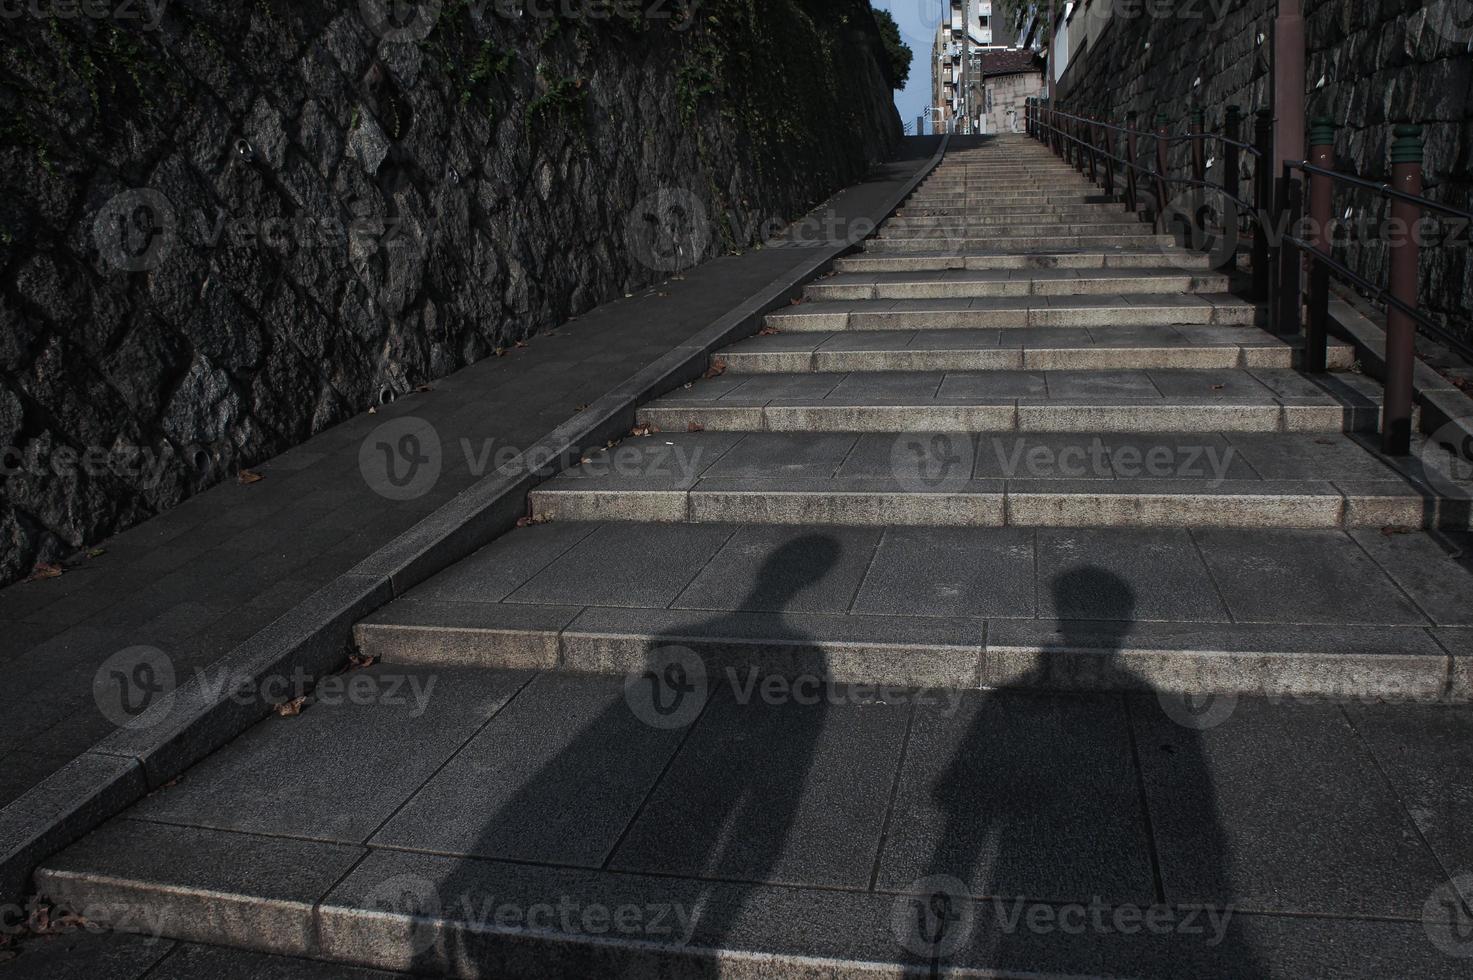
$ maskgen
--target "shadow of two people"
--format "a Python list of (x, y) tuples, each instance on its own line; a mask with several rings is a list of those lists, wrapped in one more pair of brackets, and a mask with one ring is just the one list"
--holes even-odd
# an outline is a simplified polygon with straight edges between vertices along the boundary
[[(935, 838), (911, 885), (895, 885), (894, 940), (911, 966), (942, 972), (952, 962), (1007, 972), (1038, 968), (1042, 942), (999, 904), (992, 919), (983, 918), (993, 903), (1132, 902), (1143, 908), (1166, 908), (1130, 717), (1132, 694), (1049, 693), (1054, 681), (1042, 665), (1002, 688), (964, 693), (958, 718), (919, 717), (929, 710), (916, 699), (912, 728), (954, 726), (933, 744), (951, 746), (951, 758), (930, 779), (896, 785), (929, 785), (929, 801), (896, 800), (894, 812), (924, 813), (927, 827), (892, 827), (888, 837)], [(629, 675), (621, 698), (615, 698), (491, 815), (470, 854), (492, 857), (505, 847), (510, 824), (501, 818), (575, 797), (592, 761), (625, 748), (633, 715), (684, 730), (660, 781), (669, 780), (675, 759), (715, 703), (737, 730), (718, 784), (713, 798), (680, 800), (682, 850), (660, 874), (703, 880), (723, 890), (722, 900), (703, 903), (678, 975), (715, 977), (723, 971), (715, 951), (752, 941), (745, 899), (776, 881), (792, 883), (804, 856), (784, 853), (801, 819), (805, 788), (819, 775), (824, 737), (845, 699), (824, 697), (778, 703), (736, 698), (705, 674), (708, 664), (721, 664), (720, 642), (747, 635), (751, 610), (779, 613), (840, 565), (844, 545), (833, 535), (817, 532), (794, 539), (769, 554), (749, 593), (729, 612), (648, 643), (645, 666)], [(1116, 657), (1132, 625), (1136, 601), (1131, 585), (1106, 569), (1085, 565), (1060, 574), (1050, 584), (1056, 610), (1068, 610), (1088, 595), (1093, 620), (1061, 620), (1059, 650), (1086, 652), (1119, 690), (1150, 693), (1153, 688)], [(1191, 798), (1200, 821), (1193, 829), (1197, 893), (1228, 901), (1226, 850), (1197, 733), (1187, 726), (1174, 736), (1170, 792)], [(449, 929), (415, 957), (416, 971), (482, 977), (480, 946), (468, 934)], [(794, 629), (788, 617), (771, 616), (764, 637), (776, 649), (821, 651), (823, 640)], [(483, 880), (466, 863), (436, 885), (440, 895), (455, 895)], [(1259, 976), (1250, 952), (1238, 941), (1232, 975)], [(644, 809), (639, 808), (600, 865), (608, 870)], [(1120, 952), (1122, 975), (1138, 975), (1150, 957)], [(739, 761), (733, 753), (778, 749), (781, 755)], [(901, 766), (923, 766), (914, 739)], [(1054, 950), (1053, 970), (1068, 965), (1066, 942)], [(1114, 971), (1107, 956), (1090, 955), (1094, 969)], [(682, 645), (706, 641), (706, 659)], [(826, 660), (819, 654), (818, 679), (825, 679)], [(856, 840), (874, 829), (855, 826)], [(793, 674), (791, 663), (773, 672)]]

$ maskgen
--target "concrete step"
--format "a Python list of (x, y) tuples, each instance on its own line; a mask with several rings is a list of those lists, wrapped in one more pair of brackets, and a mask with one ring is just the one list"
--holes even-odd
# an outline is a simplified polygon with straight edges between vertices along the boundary
[(1162, 294), (1133, 294), (1012, 296), (973, 298), (872, 300), (803, 302), (766, 316), (765, 324), (782, 332), (817, 331), (976, 328), (1020, 329), (1030, 327), (1098, 327), (1191, 324), (1227, 326), (1256, 324), (1264, 319), (1264, 311), (1253, 304), (1226, 293)]
[(1194, 274), (1168, 268), (1135, 270), (1103, 270), (1091, 275), (1080, 275), (1074, 270), (984, 270), (947, 272), (838, 274), (805, 287), (805, 298), (818, 301), (942, 298), (971, 298), (1036, 295), (1075, 295), (1177, 293), (1226, 293), (1229, 278), (1222, 274)]
[(1098, 236), (1116, 234), (1126, 235), (1135, 233), (1149, 234), (1149, 226), (1133, 220), (1124, 220), (1112, 215), (1100, 215), (1083, 221), (1076, 220), (1042, 221), (1035, 219), (1028, 223), (1001, 222), (997, 223), (973, 223), (961, 220), (937, 223), (918, 223), (905, 219), (892, 219), (881, 226), (877, 236), (882, 239), (932, 239), (947, 240), (970, 237), (992, 237), (1004, 240), (1016, 238), (1035, 238), (1049, 236)]
[(1473, 506), (1473, 481), (1460, 493), (1422, 483), (1417, 467), (1379, 456), (1372, 439), (1342, 434), (1179, 432), (1105, 436), (1088, 432), (973, 435), (957, 432), (870, 434), (670, 432), (634, 439), (590, 455), (586, 462), (532, 491), (532, 510), (539, 520), (618, 521), (874, 526), (1033, 527), (1443, 528), (1467, 531)]
[(1181, 270), (1210, 270), (1209, 257), (1205, 254), (1169, 246), (1158, 245), (1142, 249), (1115, 248), (1091, 250), (1069, 249), (1031, 254), (987, 249), (918, 251), (914, 254), (868, 252), (852, 254), (836, 260), (835, 270), (845, 273), (869, 273), (956, 270), (1037, 269), (1139, 269), (1160, 267), (1164, 263)]
[[(783, 333), (749, 338), (712, 356), (728, 374), (827, 372), (1034, 370), (1289, 368), (1299, 365), (1301, 348), (1297, 338), (1282, 339), (1253, 326), (1184, 326), (1122, 327), (1068, 327), (1013, 330), (984, 329), (811, 332)], [(1332, 340), (1327, 354), (1332, 370), (1349, 370), (1356, 354), (1352, 345)]]
[(996, 194), (1005, 193), (1065, 191), (1085, 193), (1097, 193), (1098, 189), (1084, 180), (1065, 178), (1056, 180), (1021, 179), (1013, 180), (997, 180), (985, 179), (962, 181), (929, 181), (917, 186), (919, 192), (942, 194)]
[(986, 207), (1014, 208), (1027, 205), (1109, 203), (1103, 196), (1090, 193), (1082, 189), (1054, 189), (1030, 191), (1015, 191), (984, 193), (956, 193), (932, 192), (922, 189), (907, 200), (905, 206)]
[(1155, 235), (1143, 231), (1132, 234), (1090, 235), (1050, 235), (1038, 237), (1014, 237), (984, 236), (944, 239), (932, 237), (903, 238), (871, 237), (862, 244), (866, 251), (930, 251), (948, 249), (959, 251), (985, 251), (1002, 250), (1056, 252), (1074, 249), (1085, 250), (1108, 248), (1140, 249), (1154, 246), (1175, 250), (1177, 246), (1174, 235)]
[[(1435, 535), (1413, 531), (1390, 538), (1378, 530), (924, 528), (890, 528), (748, 524), (648, 524), (556, 522), (514, 532), (370, 618), (355, 630), (360, 650), (391, 664), (467, 665), (623, 674), (641, 669), (653, 645), (677, 644), (719, 664), (753, 665), (779, 673), (812, 672), (830, 680), (954, 688), (1003, 687), (1239, 693), (1264, 692), (1439, 698), (1451, 688), (1462, 701), (1471, 698), (1469, 664), (1456, 665), (1432, 637), (1442, 624), (1468, 621), (1453, 599), (1468, 592), (1467, 576)], [(1443, 578), (1418, 567), (1419, 560), (1450, 573)]]
[(1171, 370), (1088, 371), (932, 371), (724, 375), (662, 397), (638, 409), (638, 420), (666, 432), (706, 431), (715, 432), (1070, 432), (1318, 432), (1373, 431), (1378, 425), (1380, 388), (1358, 375), (1329, 375), (1314, 380), (1292, 371), (1271, 369)]
[[(1427, 689), (1439, 629), (1118, 621), (1146, 609), (1121, 576), (1097, 569), (1069, 573), (1102, 587), (1118, 620), (1090, 623), (793, 613), (592, 609), (545, 633), (579, 657), (602, 645), (597, 673), (384, 664), (354, 674), (369, 697), (314, 704), (296, 719), (273, 719), (43, 865), (36, 882), (44, 899), (85, 914), (88, 927), (155, 936), (138, 955), (77, 972), (67, 939), (44, 976), (134, 977), (174, 941), (207, 940), (296, 958), (210, 957), (181, 945), (150, 976), (368, 979), (365, 967), (453, 977), (820, 977), (1019, 976), (1154, 977), (1274, 976), (1284, 961), (1351, 980), (1399, 976), (1444, 980), (1467, 972), (1446, 950), (1461, 919), (1426, 896), (1457, 895), (1421, 828), (1457, 812), (1440, 798), (1406, 814), (1405, 788), (1454, 779), (1464, 707), (1403, 703)], [(511, 640), (477, 628), (487, 604), (401, 603), (398, 617), (451, 622), (446, 629), (365, 630), (382, 647), (406, 658), (463, 643), (462, 657), (504, 658)], [(1000, 691), (908, 686), (888, 691), (814, 680), (887, 655), (919, 676), (972, 672), (965, 687), (1005, 677)], [(1278, 690), (1330, 686), (1334, 674), (1370, 690), (1406, 680), (1391, 704), (1336, 704)], [(1151, 682), (1192, 673), (1267, 692), (1194, 701)], [(1043, 693), (1028, 686), (1050, 668), (1085, 690)], [(1159, 877), (1194, 882), (1189, 905), (1158, 896)], [(845, 565), (852, 541), (817, 528), (812, 536)], [(812, 558), (795, 569), (797, 585), (825, 575)], [(1101, 696), (1089, 670), (1133, 693)], [(1355, 847), (1326, 827), (1354, 827)], [(438, 684), (423, 702), (403, 694)], [(882, 548), (917, 546), (896, 534)]]
[(886, 223), (891, 224), (902, 221), (917, 227), (954, 225), (960, 223), (973, 223), (989, 225), (1016, 223), (1022, 220), (1068, 221), (1072, 220), (1105, 218), (1116, 221), (1133, 220), (1132, 216), (1113, 205), (1098, 204), (1046, 205), (1039, 206), (1021, 205), (998, 208), (945, 209), (905, 207)]

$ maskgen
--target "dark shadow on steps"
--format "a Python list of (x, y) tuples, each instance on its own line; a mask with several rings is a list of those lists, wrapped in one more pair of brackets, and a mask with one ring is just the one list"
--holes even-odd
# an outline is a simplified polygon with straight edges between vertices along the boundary
[[(1054, 577), (1051, 586), (1061, 623), (1052, 653), (1088, 657), (1087, 673), (1131, 694), (1060, 691), (1074, 685), (1041, 666), (999, 689), (971, 693), (963, 702), (955, 751), (932, 786), (931, 803), (944, 822), (924, 878), (902, 889), (912, 895), (913, 920), (906, 946), (928, 957), (933, 976), (958, 966), (989, 969), (1008, 976), (1029, 973), (1146, 977), (1260, 977), (1270, 975), (1238, 923), (1229, 918), (1225, 941), (1209, 944), (1216, 934), (1203, 913), (1196, 914), (1203, 933), (1125, 935), (1105, 912), (1101, 929), (1091, 905), (1148, 909), (1231, 908), (1230, 859), (1201, 736), (1212, 724), (1213, 699), (1160, 695), (1119, 657), (1135, 617), (1136, 595), (1126, 580), (1100, 567), (1083, 565)], [(1164, 832), (1177, 840), (1189, 834), (1192, 868), (1162, 867), (1157, 841)], [(1155, 778), (1154, 793), (1177, 799), (1169, 814), (1151, 813), (1146, 779)], [(917, 716), (911, 749), (925, 742), (924, 719)], [(1028, 925), (1035, 906), (1049, 909), (1036, 927)]]
[[(825, 697), (812, 704), (766, 704), (760, 695), (746, 700), (725, 670), (717, 639), (747, 636), (751, 627), (742, 621), (742, 610), (784, 611), (802, 591), (820, 582), (838, 564), (844, 546), (833, 536), (814, 532), (787, 543), (768, 556), (744, 600), (730, 612), (647, 644), (645, 667), (623, 677), (623, 696), (616, 696), (547, 764), (523, 782), (515, 794), (488, 816), (480, 839), (467, 851), (483, 859), (468, 858), (434, 884), (434, 899), (448, 919), (468, 896), (478, 912), (487, 896), (487, 860), (504, 848), (508, 832), (530, 812), (544, 812), (552, 800), (576, 808), (579, 787), (603, 774), (590, 771), (590, 761), (630, 746), (630, 731), (644, 725), (669, 731), (669, 759), (599, 864), (582, 865), (587, 871), (646, 872), (659, 889), (662, 875), (671, 882), (668, 895), (646, 888), (646, 895), (676, 905), (700, 904), (691, 955), (663, 976), (717, 977), (723, 966), (702, 951), (722, 949), (742, 915), (748, 894), (772, 878), (792, 829), (830, 709)], [(496, 977), (507, 973), (504, 948), (465, 933), (438, 934), (428, 924), (411, 938), (415, 974)], [(614, 967), (596, 951), (576, 944), (587, 936), (574, 935), (555, 961), (542, 967), (534, 950), (511, 955), (510, 962), (538, 965), (535, 972), (549, 976), (602, 976)], [(695, 747), (703, 724), (738, 740), (751, 739), (752, 747), (781, 745), (781, 755), (761, 760), (725, 744), (715, 757), (745, 768), (713, 782), (702, 778), (700, 750), (710, 748), (713, 735)], [(782, 648), (811, 651), (813, 639), (787, 627), (771, 630), (762, 634), (773, 642), (775, 671), (784, 674)], [(612, 902), (607, 892), (567, 893), (575, 902)], [(694, 636), (713, 640), (701, 657), (684, 645)], [(664, 944), (671, 940), (635, 934), (616, 938)], [(661, 818), (640, 826), (659, 796)], [(725, 731), (707, 716), (719, 713), (730, 727)], [(708, 796), (683, 795), (702, 785)]]

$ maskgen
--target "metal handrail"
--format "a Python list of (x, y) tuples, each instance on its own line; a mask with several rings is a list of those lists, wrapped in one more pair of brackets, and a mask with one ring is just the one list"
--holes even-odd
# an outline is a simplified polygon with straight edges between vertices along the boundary
[[(1200, 187), (1210, 187), (1221, 192), (1230, 200), (1251, 211), (1257, 209), (1255, 205), (1235, 195), (1229, 194), (1220, 186), (1205, 180), (1163, 174), (1151, 167), (1147, 167), (1094, 145), (1050, 124), (1039, 120), (1039, 125), (1081, 148), (1088, 150), (1147, 176), (1168, 183)], [(1114, 128), (1128, 133), (1132, 131), (1102, 123), (1089, 123), (1110, 128)], [(1073, 117), (1088, 124), (1089, 120)], [(1255, 149), (1255, 156), (1259, 152)]]
[(1229, 138), (1222, 134), (1213, 132), (1204, 132), (1203, 137), (1210, 139), (1214, 139), (1225, 144), (1234, 146), (1242, 150), (1245, 150), (1256, 157), (1261, 157), (1262, 153), (1258, 147), (1251, 143)]
[[(1137, 210), (1137, 174), (1153, 179), (1159, 223), (1168, 184), (1219, 190), (1252, 218), (1253, 297), (1269, 304), (1270, 330), (1283, 335), (1303, 330), (1302, 371), (1313, 374), (1326, 371), (1330, 287), (1332, 274), (1384, 306), (1387, 313), (1384, 355), (1386, 387), (1381, 410), (1381, 451), (1392, 456), (1406, 456), (1412, 449), (1416, 333), (1423, 331), (1472, 359), (1473, 347), (1429, 314), (1420, 311), (1420, 244), (1414, 230), (1430, 213), (1473, 224), (1473, 211), (1423, 197), (1423, 146), (1420, 126), (1396, 125), (1391, 150), (1391, 183), (1333, 170), (1335, 123), (1321, 116), (1309, 128), (1308, 159), (1269, 162), (1275, 152), (1299, 157), (1304, 120), (1303, 36), (1292, 18), (1274, 43), (1274, 107), (1257, 110), (1253, 144), (1236, 138), (1242, 119), (1235, 107), (1227, 107), (1223, 133), (1206, 133), (1201, 109), (1194, 111), (1189, 135), (1172, 137), (1162, 127), (1155, 133), (1089, 120), (1031, 98), (1027, 114), (1029, 133), (1095, 179), (1097, 159), (1105, 159), (1105, 187), (1111, 192), (1115, 164), (1124, 166), (1126, 208)], [(1380, 286), (1333, 255), (1340, 246), (1332, 237), (1336, 186), (1372, 192), (1389, 201), (1391, 219), (1410, 231), (1405, 240), (1389, 239), (1387, 287)], [(1127, 156), (1137, 156), (1137, 136), (1154, 140), (1155, 167), (1143, 167), (1113, 153), (1114, 131), (1128, 134)], [(1168, 177), (1167, 146), (1182, 139), (1191, 140), (1190, 178)], [(1207, 180), (1206, 140), (1222, 145), (1226, 165), (1220, 175), (1221, 188)], [(1243, 149), (1253, 155), (1254, 207), (1239, 196), (1243, 176), (1239, 168)], [(1303, 239), (1295, 234), (1305, 213), (1312, 219)], [(1191, 226), (1204, 228), (1211, 219), (1193, 214)], [(1213, 207), (1221, 213), (1224, 235), (1230, 226), (1226, 208)], [(1234, 268), (1237, 249), (1222, 268)], [(1302, 278), (1306, 268), (1309, 274), (1307, 292)]]
[(1373, 191), (1383, 197), (1396, 199), (1441, 212), (1450, 216), (1464, 219), (1473, 224), (1473, 212), (1463, 210), (1417, 195), (1410, 195), (1387, 184), (1371, 180), (1357, 175), (1349, 174), (1317, 166), (1306, 161), (1284, 161), (1287, 168), (1300, 170), (1307, 174), (1317, 174), (1341, 182)]
[(1154, 139), (1164, 139), (1168, 142), (1176, 142), (1193, 138), (1194, 133), (1181, 134), (1169, 134), (1164, 138), (1156, 131), (1132, 129), (1122, 125), (1095, 120), (1059, 109), (1050, 109), (1049, 111), (1061, 117), (1092, 125), (1096, 125), (1122, 133), (1148, 137)]

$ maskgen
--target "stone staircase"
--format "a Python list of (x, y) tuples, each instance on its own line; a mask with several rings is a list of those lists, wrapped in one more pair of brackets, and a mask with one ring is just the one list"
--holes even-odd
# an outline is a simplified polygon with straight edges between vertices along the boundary
[[(1298, 341), (1269, 334), (1233, 279), (1122, 211), (1033, 141), (1005, 137), (953, 151), (881, 231), (754, 336), (714, 355), (708, 377), (644, 406), (633, 434), (533, 492), (532, 521), (359, 625), (371, 685), (439, 677), (443, 693), (421, 717), (355, 704), (268, 723), (47, 866), (37, 877), (46, 895), (75, 907), (145, 909), (168, 935), (380, 967), (469, 976), (867, 976), (959, 970), (1134, 976), (1457, 975), (1425, 939), (1420, 903), (1446, 881), (1402, 810), (1341, 729), (1376, 720), (1309, 697), (1461, 702), (1473, 698), (1473, 590), (1450, 533), (1470, 527), (1467, 489), (1375, 450), (1380, 392), (1333, 343), (1327, 377), (1298, 374)], [(983, 916), (986, 896), (1017, 895), (1038, 908), (1078, 901), (1174, 909), (1191, 902), (1247, 908), (1213, 945), (1184, 936), (1024, 934)], [(517, 907), (636, 908), (696, 913), (684, 934), (492, 920), (500, 900)], [(743, 677), (763, 689), (818, 678), (827, 697), (739, 696)], [(911, 923), (943, 897), (937, 932)], [(1211, 737), (1213, 704), (1238, 718)], [(1383, 845), (1347, 849), (1346, 835), (1362, 831)], [(1274, 799), (1282, 821), (1244, 801)], [(1362, 873), (1377, 897), (1355, 898)]]

